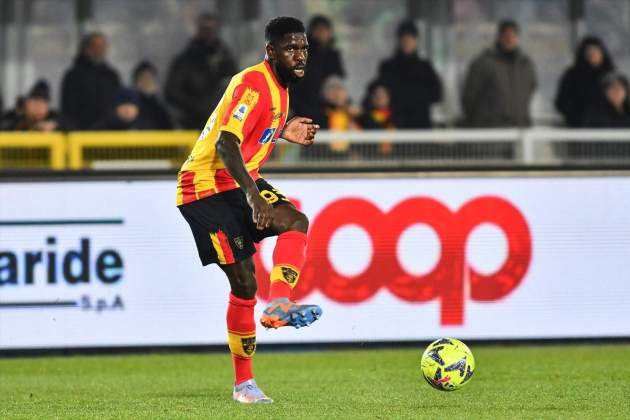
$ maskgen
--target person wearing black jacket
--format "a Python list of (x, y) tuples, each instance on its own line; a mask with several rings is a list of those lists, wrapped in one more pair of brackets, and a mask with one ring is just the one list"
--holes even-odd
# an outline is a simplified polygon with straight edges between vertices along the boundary
[(128, 88), (121, 88), (115, 94), (114, 104), (111, 110), (99, 121), (89, 128), (92, 130), (116, 131), (145, 130), (149, 128), (147, 122), (143, 120), (140, 114), (138, 95), (132, 90)]
[(362, 104), (362, 112), (357, 121), (362, 129), (395, 129), (396, 127), (392, 119), (392, 115), (390, 105), (390, 95), (387, 87), (378, 81), (373, 81), (368, 86), (366, 94)]
[(10, 113), (0, 126), (3, 130), (20, 131), (37, 131), (42, 132), (65, 131), (71, 128), (65, 122), (64, 118), (57, 112), (50, 109), (50, 89), (46, 80), (41, 79), (36, 82), (28, 93), (23, 99), (20, 108), (20, 112)]
[(627, 78), (623, 75), (616, 72), (612, 72), (605, 76), (602, 81), (601, 86), (603, 90), (604, 102), (595, 103), (585, 111), (583, 127), (596, 128), (630, 128), (630, 101), (628, 97), (629, 87)]
[(146, 124), (146, 129), (159, 130), (168, 130), (173, 128), (171, 118), (167, 110), (158, 96), (157, 91), (157, 70), (154, 65), (147, 61), (143, 61), (135, 67), (132, 75), (134, 91), (138, 97), (138, 101), (140, 113), (140, 117)]
[(309, 43), (309, 53), (306, 72), (303, 80), (291, 87), (290, 96), (291, 113), (312, 118), (317, 118), (321, 105), (321, 93), (325, 82), (332, 76), (345, 77), (345, 72), (340, 51), (334, 47), (334, 31), (332, 22), (328, 17), (321, 15), (314, 15), (308, 24), (307, 36)]
[(175, 58), (170, 67), (167, 77), (165, 92), (166, 99), (177, 113), (177, 118), (182, 128), (191, 129), (201, 129), (215, 106), (219, 101), (231, 77), (237, 72), (235, 62), (231, 54), (218, 35), (219, 30), (217, 18), (210, 14), (204, 14), (198, 19), (196, 36), (192, 39), (184, 51)]
[(88, 128), (101, 119), (111, 108), (115, 92), (120, 88), (121, 84), (118, 72), (106, 63), (107, 43), (106, 37), (101, 33), (95, 32), (89, 34), (82, 40), (79, 53), (75, 60), (73, 67), (67, 70), (63, 78), (62, 85), (61, 112), (64, 116), (69, 119), (71, 124), (79, 130)]
[(430, 106), (442, 100), (442, 84), (431, 63), (419, 57), (417, 51), (418, 29), (412, 21), (402, 21), (397, 29), (398, 43), (394, 56), (380, 63), (378, 78), (389, 90), (391, 95), (391, 104), (394, 124), (399, 128), (430, 128), (432, 124), (430, 117)]
[(603, 100), (601, 89), (602, 78), (615, 68), (613, 61), (601, 39), (591, 36), (587, 36), (581, 41), (576, 53), (573, 65), (566, 70), (562, 76), (558, 89), (555, 101), (556, 108), (563, 116), (568, 127), (579, 127), (584, 125), (584, 114), (591, 105), (600, 104)]

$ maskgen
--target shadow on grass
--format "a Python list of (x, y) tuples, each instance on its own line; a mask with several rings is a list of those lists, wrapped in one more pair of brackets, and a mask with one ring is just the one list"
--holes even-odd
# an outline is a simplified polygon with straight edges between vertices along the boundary
[(146, 394), (146, 397), (150, 398), (165, 399), (200, 399), (221, 401), (225, 401), (227, 398), (231, 398), (231, 394), (229, 391), (221, 390), (212, 390), (204, 389), (202, 390), (186, 390), (178, 392), (155, 392)]

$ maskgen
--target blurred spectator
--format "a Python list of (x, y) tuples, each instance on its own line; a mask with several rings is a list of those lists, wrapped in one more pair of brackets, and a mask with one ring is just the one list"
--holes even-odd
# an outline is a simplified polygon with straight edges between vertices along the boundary
[(126, 88), (122, 88), (117, 91), (115, 98), (113, 109), (103, 119), (92, 126), (91, 129), (96, 130), (109, 130), (113, 131), (132, 130), (141, 130), (149, 128), (145, 121), (140, 118), (139, 99), (137, 95), (133, 90)]
[(555, 102), (556, 108), (564, 117), (567, 127), (577, 127), (583, 125), (584, 113), (591, 104), (602, 102), (601, 84), (603, 77), (614, 69), (614, 64), (603, 42), (597, 37), (588, 36), (583, 39), (577, 49), (573, 65), (565, 71), (561, 79)]
[(173, 125), (168, 112), (158, 96), (157, 69), (149, 61), (144, 61), (137, 65), (133, 72), (133, 87), (138, 97), (140, 113), (140, 119), (144, 121), (148, 129), (163, 130), (173, 129)]
[(217, 20), (212, 14), (202, 14), (197, 21), (197, 33), (183, 52), (175, 58), (170, 67), (165, 88), (166, 99), (178, 112), (177, 118), (182, 128), (197, 129), (202, 127), (218, 102), (229, 80), (236, 72), (235, 62), (230, 52), (219, 37), (219, 25)]
[(48, 83), (44, 80), (38, 80), (23, 100), (21, 112), (15, 113), (12, 119), (5, 119), (4, 124), (4, 129), (16, 131), (38, 131), (45, 132), (60, 131), (65, 129), (57, 112), (50, 110), (50, 91)]
[[(387, 87), (379, 81), (373, 81), (368, 87), (367, 92), (362, 104), (363, 110), (358, 120), (359, 125), (364, 129), (376, 129), (383, 130), (390, 129), (395, 129), (396, 127), (392, 119), (392, 114), (390, 106), (390, 96)], [(394, 149), (394, 145), (386, 139), (385, 139), (377, 145), (367, 144), (362, 145), (359, 149), (364, 158), (368, 159), (381, 155), (391, 155)]]
[(364, 129), (392, 129), (396, 127), (392, 119), (392, 114), (390, 106), (390, 96), (389, 91), (385, 85), (379, 81), (375, 81), (370, 84), (363, 102), (363, 111), (358, 120), (359, 125)]
[(360, 111), (356, 106), (352, 105), (350, 99), (348, 91), (344, 84), (343, 80), (337, 76), (331, 76), (325, 82), (322, 89), (322, 99), (323, 97), (322, 107), (319, 113), (319, 123), (322, 128), (331, 130), (344, 131), (359, 128), (355, 120), (358, 116)]
[(508, 20), (499, 23), (497, 41), (495, 45), (482, 52), (471, 64), (463, 86), (462, 105), (467, 125), (474, 127), (508, 127), (512, 126), (523, 127), (531, 125), (529, 106), (537, 84), (534, 66), (530, 59), (519, 47), (519, 27), (516, 22)]
[(16, 97), (14, 108), (7, 111), (1, 117), (0, 130), (13, 130), (14, 123), (22, 118), (24, 110), (24, 95)]
[(391, 104), (393, 115), (393, 120), (399, 128), (431, 128), (430, 109), (431, 105), (438, 102), (442, 99), (442, 88), (440, 80), (430, 63), (426, 60), (420, 58), (417, 52), (418, 42), (418, 29), (412, 21), (406, 20), (399, 24), (397, 31), (397, 44), (394, 56), (380, 63), (378, 79), (382, 81), (391, 93)]
[[(342, 80), (339, 76), (331, 76), (324, 82), (322, 94), (323, 100), (322, 107), (317, 120), (322, 128), (334, 131), (346, 131), (359, 128), (356, 119), (359, 115), (360, 111), (357, 107), (351, 104), (349, 93)], [(350, 143), (347, 139), (340, 138), (329, 143), (328, 148), (334, 153), (345, 153), (349, 151), (350, 147)]]
[(104, 33), (94, 32), (85, 36), (80, 45), (79, 53), (75, 60), (73, 67), (64, 74), (62, 85), (62, 97), (61, 106), (63, 115), (69, 119), (72, 125), (81, 130), (89, 128), (102, 118), (108, 112), (112, 105), (114, 92), (121, 86), (118, 73), (106, 63), (106, 59), (108, 44)]
[(340, 52), (334, 46), (334, 32), (331, 20), (327, 17), (320, 15), (316, 15), (311, 18), (308, 26), (307, 35), (309, 43), (309, 56), (307, 62), (307, 70), (302, 80), (298, 83), (291, 86), (291, 109), (294, 114), (317, 119), (321, 100), (321, 95), (323, 84), (329, 77), (334, 75), (344, 77), (345, 73)]
[(603, 95), (605, 99), (603, 102), (597, 102), (585, 112), (584, 123), (584, 127), (603, 128), (630, 128), (630, 104), (628, 96), (628, 81), (626, 77), (619, 73), (613, 72), (604, 77), (601, 85), (603, 89)]

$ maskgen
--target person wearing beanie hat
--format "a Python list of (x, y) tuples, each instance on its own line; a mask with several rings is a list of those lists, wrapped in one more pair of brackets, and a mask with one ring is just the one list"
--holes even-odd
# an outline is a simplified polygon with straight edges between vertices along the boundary
[(137, 65), (132, 74), (133, 88), (138, 97), (140, 113), (140, 118), (145, 121), (148, 129), (163, 130), (168, 130), (173, 128), (172, 120), (166, 108), (158, 96), (157, 70), (153, 64), (147, 61), (142, 61)]
[(594, 102), (586, 112), (583, 126), (594, 128), (630, 128), (630, 110), (629, 87), (628, 80), (623, 74), (614, 71), (607, 74), (602, 80), (600, 87), (604, 101), (603, 103)]
[(61, 131), (67, 129), (67, 124), (63, 124), (61, 116), (55, 111), (50, 109), (50, 88), (48, 82), (43, 79), (39, 79), (32, 87), (24, 98), (20, 113), (16, 113), (14, 117), (4, 122), (3, 129), (18, 131), (40, 131), (44, 132)]
[(462, 108), (464, 113), (466, 125), (472, 127), (526, 127), (531, 125), (530, 103), (537, 86), (536, 72), (532, 61), (519, 47), (520, 26), (514, 21), (508, 19), (500, 22), (497, 28), (497, 35), (495, 44), (478, 55), (471, 63), (463, 85), (462, 98)]
[(48, 82), (43, 79), (39, 79), (33, 86), (29, 92), (26, 98), (36, 98), (44, 100), (48, 102), (50, 101), (50, 88)]
[(432, 124), (430, 116), (431, 105), (438, 103), (442, 98), (442, 84), (439, 77), (430, 62), (420, 57), (417, 53), (419, 32), (414, 22), (410, 20), (403, 20), (398, 26), (396, 31), (397, 39), (396, 48), (394, 55), (380, 64), (377, 79), (379, 83), (386, 87), (391, 96), (392, 123), (399, 128), (430, 128)]
[(140, 117), (139, 100), (138, 95), (131, 89), (125, 87), (118, 90), (114, 96), (114, 105), (112, 110), (101, 120), (94, 124), (91, 128), (93, 130), (116, 131), (149, 129), (145, 121)]

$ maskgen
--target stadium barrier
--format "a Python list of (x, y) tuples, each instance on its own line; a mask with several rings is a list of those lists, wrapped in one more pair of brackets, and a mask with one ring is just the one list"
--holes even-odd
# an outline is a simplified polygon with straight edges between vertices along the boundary
[[(480, 171), (469, 177), (463, 174), (327, 174), (271, 177), (270, 182), (288, 196), (310, 219), (308, 258), (293, 298), (322, 305), (325, 315), (315, 326), (296, 334), (292, 331), (258, 331), (259, 343), (419, 341), (450, 335), (466, 339), (546, 339), (630, 337), (630, 271), (626, 270), (630, 245), (630, 172), (511, 172), (507, 175)], [(32, 182), (0, 181), (0, 349), (185, 345), (223, 345), (225, 341), (225, 313), (228, 286), (223, 273), (215, 266), (201, 268), (190, 230), (175, 206), (174, 176), (150, 179), (128, 177), (87, 181), (83, 176), (56, 181), (50, 177)], [(260, 302), (266, 298), (274, 238), (261, 242), (256, 259)]]
[(129, 131), (127, 132), (77, 132), (68, 134), (69, 168), (73, 170), (86, 169), (152, 168), (167, 169), (179, 167), (186, 158), (192, 149), (197, 133), (190, 131)]
[(0, 170), (5, 169), (46, 169), (61, 170), (66, 168), (66, 138), (63, 134), (55, 133), (46, 133), (0, 132)]
[[(452, 130), (448, 129), (422, 130), (319, 132), (314, 146), (304, 148), (279, 141), (266, 167), (270, 169), (347, 168), (385, 169), (410, 167), (463, 166), (477, 167), (498, 166), (536, 166), (581, 165), (630, 165), (630, 130), (571, 130), (543, 128), (523, 129)], [(0, 169), (36, 168), (41, 169), (177, 169), (187, 157), (198, 135), (196, 131), (136, 132), (74, 132), (65, 136), (60, 134), (0, 133)]]

